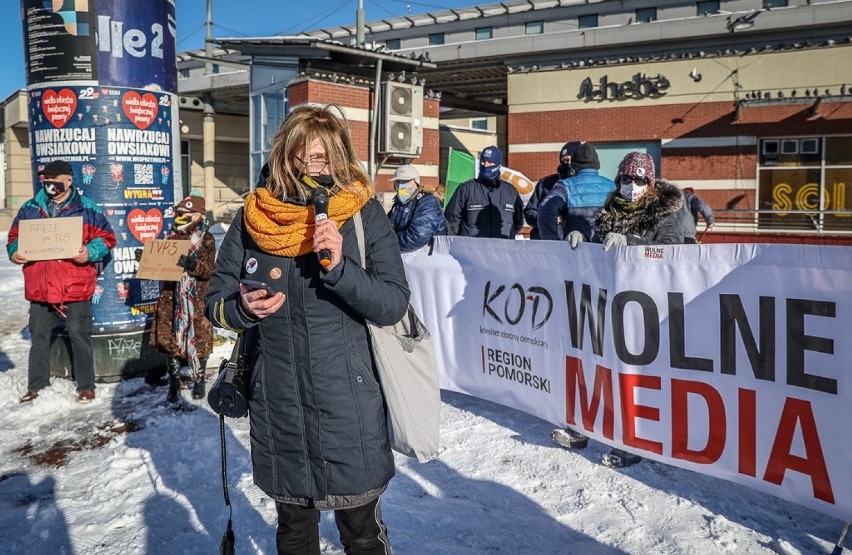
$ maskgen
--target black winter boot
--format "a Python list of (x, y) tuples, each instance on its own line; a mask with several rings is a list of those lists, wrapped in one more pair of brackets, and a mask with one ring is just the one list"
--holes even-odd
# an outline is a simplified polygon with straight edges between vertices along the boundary
[(192, 392), (192, 398), (197, 400), (205, 397), (206, 393), (206, 386), (205, 382), (206, 376), (207, 357), (199, 359), (200, 365), (199, 371), (194, 380)]
[(167, 402), (172, 404), (177, 402), (179, 398), (180, 382), (180, 372), (182, 364), (180, 359), (176, 357), (170, 357), (168, 361), (169, 387), (167, 395)]

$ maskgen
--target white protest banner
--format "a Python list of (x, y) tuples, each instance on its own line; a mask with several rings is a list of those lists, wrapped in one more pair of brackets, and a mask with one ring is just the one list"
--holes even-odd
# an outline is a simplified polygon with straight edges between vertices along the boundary
[(69, 259), (77, 255), (82, 245), (83, 233), (83, 216), (47, 218), (19, 220), (18, 253), (29, 261)]
[(655, 460), (732, 481), (801, 504), (847, 522), (852, 520), (852, 445), (847, 436), (852, 417), (852, 252), (846, 247), (741, 244), (626, 247), (603, 252), (601, 245), (585, 243), (575, 250), (563, 242), (437, 237), (433, 247), (404, 255), (414, 305), (432, 334), (442, 387), (513, 407), (562, 426), (569, 425), (593, 438)]

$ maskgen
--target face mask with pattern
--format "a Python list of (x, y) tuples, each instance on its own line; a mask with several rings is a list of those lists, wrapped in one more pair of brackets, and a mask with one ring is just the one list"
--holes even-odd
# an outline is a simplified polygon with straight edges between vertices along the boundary
[(419, 188), (416, 183), (412, 182), (407, 182), (405, 183), (398, 183), (397, 188), (397, 197), (400, 203), (404, 204), (411, 200), (414, 196)]
[(182, 231), (186, 231), (190, 229), (193, 225), (195, 223), (193, 219), (193, 212), (180, 212), (175, 216), (174, 221), (175, 229)]
[(631, 202), (634, 202), (640, 199), (646, 192), (647, 186), (643, 185), (641, 186), (634, 183), (629, 183), (631, 184), (622, 185), (620, 189), (620, 193), (623, 198)]
[(63, 194), (67, 188), (65, 183), (60, 181), (49, 180), (45, 180), (43, 183), (43, 187), (48, 197), (52, 199)]

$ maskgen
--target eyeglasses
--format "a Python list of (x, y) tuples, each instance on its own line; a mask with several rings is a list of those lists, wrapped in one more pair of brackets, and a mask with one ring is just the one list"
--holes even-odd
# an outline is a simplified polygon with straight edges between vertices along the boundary
[(306, 168), (309, 173), (318, 173), (324, 170), (330, 161), (323, 159), (311, 157), (306, 161), (297, 156), (295, 158)]
[(641, 177), (624, 175), (619, 178), (619, 185), (627, 185), (633, 183), (641, 186), (645, 186), (649, 185), (650, 181), (647, 177)]

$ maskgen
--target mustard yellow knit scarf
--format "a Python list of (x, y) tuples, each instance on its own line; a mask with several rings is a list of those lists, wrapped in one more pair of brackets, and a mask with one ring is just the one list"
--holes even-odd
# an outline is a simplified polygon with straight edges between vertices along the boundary
[[(265, 252), (279, 256), (294, 257), (311, 252), (315, 226), (313, 221), (314, 216), (312, 207), (285, 202), (274, 196), (264, 186), (247, 195), (244, 206), (244, 225), (256, 244)], [(367, 199), (348, 190), (339, 190), (329, 199), (328, 218), (336, 223), (338, 229), (366, 203)], [(361, 187), (361, 183), (356, 183), (356, 187)]]

